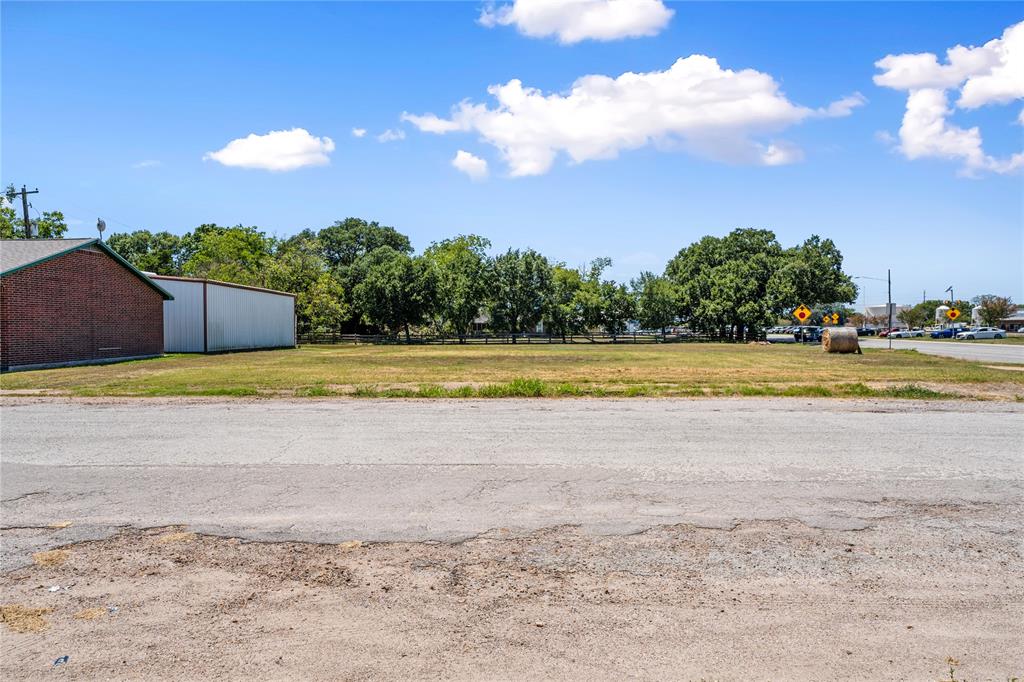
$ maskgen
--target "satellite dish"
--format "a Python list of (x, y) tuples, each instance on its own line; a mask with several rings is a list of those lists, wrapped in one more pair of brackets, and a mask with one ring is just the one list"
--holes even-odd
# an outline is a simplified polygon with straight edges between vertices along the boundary
[(104, 220), (98, 217), (97, 222), (97, 229), (99, 232), (100, 238), (102, 241), (103, 233), (106, 228), (106, 224)]

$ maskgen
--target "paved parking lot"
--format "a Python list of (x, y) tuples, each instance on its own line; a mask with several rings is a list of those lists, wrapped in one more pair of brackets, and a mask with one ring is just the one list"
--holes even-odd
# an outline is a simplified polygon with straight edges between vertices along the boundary
[[(911, 349), (927, 354), (981, 362), (1015, 364), (1024, 364), (1024, 345), (999, 344), (971, 341), (921, 341), (910, 339), (892, 339), (892, 349)], [(860, 342), (864, 348), (889, 348), (888, 339), (869, 338), (861, 337)]]

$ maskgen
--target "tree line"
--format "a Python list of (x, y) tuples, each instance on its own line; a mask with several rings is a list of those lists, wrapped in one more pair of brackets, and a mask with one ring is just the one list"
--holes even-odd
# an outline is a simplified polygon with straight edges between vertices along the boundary
[(645, 272), (628, 283), (605, 277), (612, 259), (600, 257), (576, 269), (527, 247), (490, 255), (491, 241), (476, 234), (460, 235), (433, 243), (417, 255), (407, 237), (391, 226), (349, 217), (317, 231), (307, 229), (287, 238), (275, 238), (254, 227), (205, 224), (181, 236), (144, 230), (111, 235), (106, 243), (139, 269), (160, 274), (200, 277), (282, 290), (297, 294), (297, 316), (300, 333), (370, 331), (408, 338), (414, 331), (449, 336), (467, 335), (479, 324), (496, 333), (520, 334), (534, 331), (540, 323), (547, 334), (566, 336), (600, 330), (613, 335), (623, 334), (631, 323), (653, 331), (684, 323), (692, 332), (739, 340), (756, 337), (796, 305), (850, 302), (856, 298), (856, 287), (842, 269), (842, 255), (831, 240), (813, 236), (793, 248), (783, 248), (770, 230), (738, 229), (723, 237), (707, 237), (678, 251), (661, 274)]
[(898, 321), (910, 328), (918, 328), (936, 322), (935, 314), (939, 307), (945, 305), (960, 311), (962, 316), (958, 321), (970, 326), (973, 307), (978, 306), (981, 323), (985, 326), (998, 326), (1002, 320), (1008, 318), (1016, 312), (1017, 307), (1009, 297), (987, 294), (975, 297), (971, 301), (959, 300), (952, 302), (935, 299), (927, 300), (921, 302), (900, 312), (897, 316)]
[[(707, 236), (677, 252), (660, 275), (647, 271), (626, 284), (604, 277), (613, 261), (600, 257), (577, 269), (547, 258), (533, 249), (512, 249), (491, 257), (489, 240), (476, 234), (461, 235), (434, 243), (416, 255), (408, 238), (393, 227), (349, 217), (317, 231), (308, 229), (288, 238), (271, 237), (256, 227), (204, 224), (181, 236), (145, 230), (112, 234), (106, 243), (139, 269), (159, 274), (200, 277), (288, 291), (297, 295), (297, 318), (300, 333), (370, 331), (409, 336), (414, 330), (449, 336), (467, 335), (479, 319), (492, 332), (518, 334), (531, 331), (541, 324), (546, 332), (561, 337), (598, 330), (621, 335), (632, 322), (647, 330), (661, 330), (682, 323), (695, 333), (739, 340), (756, 337), (765, 329), (789, 317), (790, 310), (802, 303), (813, 308), (812, 325), (835, 311), (845, 321), (872, 322), (843, 304), (854, 302), (858, 288), (842, 270), (843, 256), (832, 241), (813, 235), (795, 247), (784, 248), (769, 229), (737, 229), (723, 237)], [(9, 184), (0, 198), (0, 239), (25, 238), (24, 227), (12, 203), (17, 191)], [(1017, 310), (1010, 298), (987, 295), (974, 298), (985, 325), (994, 325)], [(62, 238), (68, 229), (61, 211), (46, 211), (30, 219), (34, 237)], [(913, 328), (929, 323), (941, 301), (929, 299), (898, 314), (897, 320)], [(959, 300), (954, 305), (967, 315), (972, 304)]]

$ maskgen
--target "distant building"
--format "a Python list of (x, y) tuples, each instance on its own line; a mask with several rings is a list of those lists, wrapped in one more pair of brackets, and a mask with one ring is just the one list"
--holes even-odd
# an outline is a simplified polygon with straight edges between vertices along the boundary
[(1008, 332), (1012, 332), (1019, 333), (1024, 332), (1024, 307), (1019, 307), (1014, 314), (1001, 320), (998, 326)]
[[(472, 325), (472, 333), (483, 333), (488, 327), (491, 321), (489, 313), (485, 310), (480, 310), (474, 319)], [(534, 327), (535, 328), (525, 333), (544, 334), (544, 326), (543, 321), (539, 321)]]
[(163, 305), (172, 295), (97, 239), (20, 239), (0, 241), (0, 370), (28, 369), (113, 361), (157, 356), (163, 353)]
[[(864, 311), (865, 318), (875, 318), (884, 320), (888, 320), (889, 308), (888, 304), (866, 305)], [(892, 306), (892, 320), (894, 325), (900, 324), (897, 316), (902, 312), (911, 308), (911, 306), (893, 303)]]
[(971, 313), (971, 322), (973, 325), (980, 326), (982, 325), (982, 318), (981, 316), (982, 306), (978, 305), (972, 308)]

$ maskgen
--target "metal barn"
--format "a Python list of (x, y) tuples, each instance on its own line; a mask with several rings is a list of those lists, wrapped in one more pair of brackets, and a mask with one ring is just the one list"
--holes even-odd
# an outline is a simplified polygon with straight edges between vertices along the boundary
[(174, 300), (164, 302), (164, 352), (198, 353), (290, 347), (296, 346), (295, 294), (210, 280), (151, 275), (152, 279), (174, 296)]

